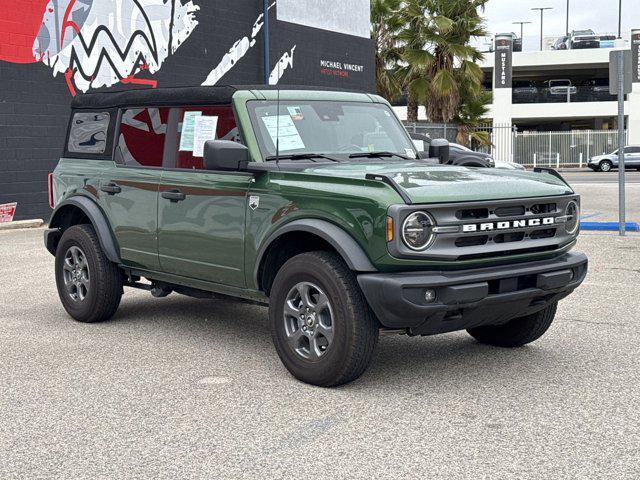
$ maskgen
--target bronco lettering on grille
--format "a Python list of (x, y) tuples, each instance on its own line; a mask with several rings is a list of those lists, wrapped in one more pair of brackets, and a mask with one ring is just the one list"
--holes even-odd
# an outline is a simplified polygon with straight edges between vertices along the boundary
[(544, 225), (552, 225), (556, 223), (555, 217), (546, 217), (544, 218), (539, 218), (524, 220), (503, 221), (497, 222), (491, 222), (476, 224), (466, 224), (462, 226), (463, 232), (492, 231), (493, 230), (504, 230), (518, 228), (523, 228), (534, 227)]

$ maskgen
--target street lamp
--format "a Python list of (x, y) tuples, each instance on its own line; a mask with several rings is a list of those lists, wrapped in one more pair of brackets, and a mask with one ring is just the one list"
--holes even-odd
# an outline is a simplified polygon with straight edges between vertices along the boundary
[(570, 4), (570, 0), (567, 0), (566, 15), (566, 35), (568, 38), (569, 34), (569, 18)]
[(517, 22), (513, 22), (514, 25), (520, 25), (520, 29), (521, 33), (520, 38), (523, 39), (523, 26), (526, 24), (530, 24), (533, 22), (529, 21), (519, 21)]
[(530, 9), (535, 11), (538, 10), (540, 11), (540, 51), (544, 50), (543, 49), (543, 27), (544, 11), (547, 10), (551, 10), (554, 8), (552, 7), (537, 7)]
[(619, 12), (618, 31), (618, 39), (620, 39), (622, 38), (621, 34), (622, 26), (622, 0), (619, 0)]

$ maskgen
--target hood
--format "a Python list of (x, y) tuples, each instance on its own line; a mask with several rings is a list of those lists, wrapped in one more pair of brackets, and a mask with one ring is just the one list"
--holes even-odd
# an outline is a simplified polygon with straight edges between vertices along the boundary
[(474, 168), (438, 165), (431, 166), (413, 162), (403, 162), (382, 164), (378, 162), (359, 162), (312, 167), (303, 172), (325, 176), (364, 179), (366, 174), (383, 174), (391, 177), (415, 204), (524, 198), (573, 194), (573, 190), (558, 178), (550, 174), (513, 170), (503, 170), (491, 168)]

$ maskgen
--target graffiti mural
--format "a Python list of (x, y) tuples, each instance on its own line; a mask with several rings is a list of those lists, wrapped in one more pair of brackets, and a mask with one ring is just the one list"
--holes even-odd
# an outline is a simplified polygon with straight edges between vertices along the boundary
[[(219, 0), (0, 0), (0, 60), (18, 64), (37, 63), (47, 66), (54, 76), (63, 80), (72, 95), (119, 84), (148, 86), (197, 85), (211, 86), (226, 82), (253, 84), (263, 82), (265, 66), (262, 59), (264, 24), (263, 2), (252, 0), (236, 0), (232, 3)], [(266, 66), (270, 85), (287, 82), (342, 86), (339, 81), (354, 87), (370, 85), (361, 58), (370, 56), (369, 23), (369, 0), (354, 0), (345, 5), (344, 0), (271, 0), (267, 3), (270, 19), (270, 65)], [(357, 65), (359, 70), (328, 72), (321, 61)], [(333, 13), (320, 16), (319, 11)]]
[[(139, 83), (154, 86), (156, 81), (134, 77), (143, 70), (153, 74), (160, 70), (163, 63), (191, 34), (198, 24), (196, 13), (200, 8), (191, 1), (185, 2), (178, 0), (49, 0), (39, 2), (30, 1), (27, 11), (36, 13), (21, 21), (25, 39), (32, 37), (30, 57), (25, 44), (18, 55), (5, 56), (5, 60), (23, 63), (32, 62), (41, 62), (53, 69), (53, 75), (63, 74), (72, 94), (78, 90), (85, 92), (92, 88), (108, 87), (118, 83)], [(10, 17), (19, 17), (25, 0), (16, 2), (8, 8)], [(39, 27), (35, 30), (37, 14), (41, 9)]]
[[(245, 36), (236, 41), (213, 70), (209, 74), (202, 84), (204, 86), (212, 86), (217, 84), (246, 54), (256, 44), (258, 35), (262, 29), (264, 24), (264, 15), (262, 12), (254, 21), (250, 36)], [(275, 1), (268, 6), (269, 11), (276, 5)]]

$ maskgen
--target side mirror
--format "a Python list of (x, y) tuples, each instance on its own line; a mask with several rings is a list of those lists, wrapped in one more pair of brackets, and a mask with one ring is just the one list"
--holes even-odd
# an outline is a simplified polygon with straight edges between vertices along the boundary
[(249, 161), (249, 151), (247, 147), (237, 142), (225, 140), (210, 140), (205, 143), (204, 150), (204, 163), (205, 169), (210, 170), (235, 171), (245, 168)]
[(434, 139), (431, 143), (429, 149), (429, 157), (438, 159), (440, 164), (446, 164), (449, 162), (450, 152), (449, 142), (445, 139)]

